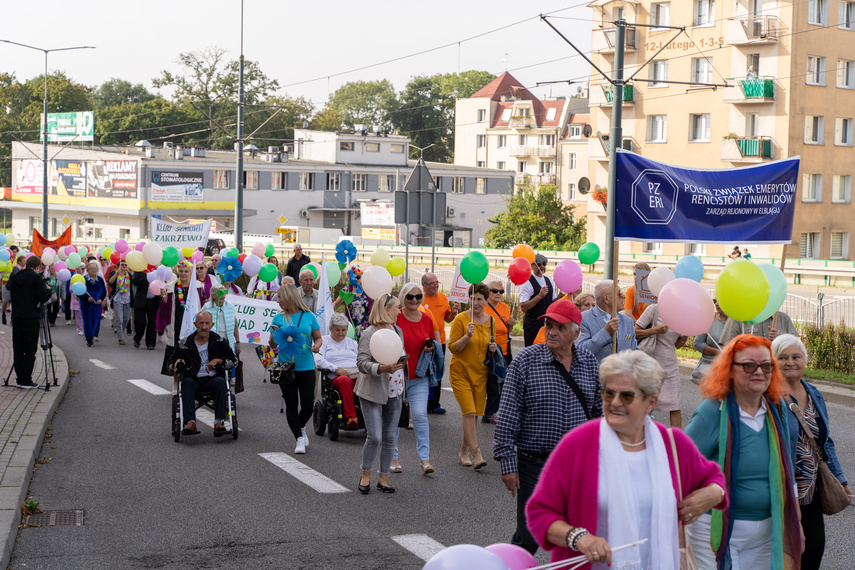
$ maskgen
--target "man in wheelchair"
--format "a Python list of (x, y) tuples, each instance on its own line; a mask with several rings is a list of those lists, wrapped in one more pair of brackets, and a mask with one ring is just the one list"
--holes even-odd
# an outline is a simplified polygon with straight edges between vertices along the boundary
[(228, 387), (225, 366), (226, 362), (234, 362), (236, 358), (227, 341), (212, 331), (212, 316), (208, 311), (202, 310), (197, 313), (194, 323), (197, 331), (190, 334), (184, 342), (177, 345), (173, 353), (173, 367), (176, 380), (181, 382), (181, 393), (185, 423), (181, 435), (194, 435), (200, 433), (196, 426), (195, 401), (197, 393), (209, 393), (213, 396), (215, 421), (214, 436), (218, 437), (227, 433), (225, 426)]

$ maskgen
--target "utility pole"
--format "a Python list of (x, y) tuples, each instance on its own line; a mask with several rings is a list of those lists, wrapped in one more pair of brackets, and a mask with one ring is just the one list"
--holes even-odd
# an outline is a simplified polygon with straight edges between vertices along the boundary
[(236, 184), (235, 207), (234, 244), (238, 251), (242, 251), (243, 217), (243, 173), (244, 167), (243, 163), (244, 131), (244, 67), (243, 36), (244, 2), (241, 0), (241, 8), (240, 27), (241, 25), (239, 68), (239, 90), (237, 130), (235, 149), (237, 153), (236, 162)]
[(613, 96), (612, 116), (610, 134), (607, 206), (604, 278), (615, 280), (618, 274), (618, 246), (615, 240), (615, 225), (617, 184), (616, 175), (617, 148), (622, 145), (622, 112), (624, 80), (623, 82), (626, 20), (620, 19), (615, 22), (615, 42), (614, 77), (612, 81)]

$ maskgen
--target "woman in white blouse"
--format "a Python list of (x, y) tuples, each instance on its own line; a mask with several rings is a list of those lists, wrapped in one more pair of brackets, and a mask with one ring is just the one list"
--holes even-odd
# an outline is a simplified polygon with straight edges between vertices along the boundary
[(332, 384), (338, 391), (341, 397), (342, 405), (347, 427), (352, 428), (358, 427), (357, 417), (353, 400), (353, 389), (358, 372), (356, 365), (357, 360), (358, 348), (356, 341), (347, 337), (349, 323), (345, 315), (341, 313), (333, 313), (330, 319), (330, 334), (323, 337), (320, 351), (314, 355), (317, 368), (332, 378)]

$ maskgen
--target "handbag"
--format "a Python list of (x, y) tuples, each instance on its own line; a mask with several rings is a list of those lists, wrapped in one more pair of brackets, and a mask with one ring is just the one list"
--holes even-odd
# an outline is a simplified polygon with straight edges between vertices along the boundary
[[(499, 396), (501, 392), (500, 384), (504, 381), (505, 376), (501, 375), (501, 370), (497, 371), (497, 367), (495, 361), (496, 353), (491, 353), (488, 347), (485, 359), (485, 364), (487, 368), (486, 396), (490, 397)], [(491, 332), (490, 342), (494, 344), (494, 320), (490, 316)], [(503, 358), (499, 350), (498, 357)]]
[(244, 386), (243, 365), (242, 361), (238, 359), (235, 371), (235, 384), (234, 389), (235, 393), (240, 393), (244, 391)]
[[(655, 350), (658, 336), (657, 334), (651, 334), (651, 335), (642, 339), (637, 342), (638, 349), (651, 356)], [(658, 314), (658, 308), (650, 310), (655, 311), (654, 321), (645, 327), (645, 330), (652, 328)]]
[(410, 419), (410, 410), (408, 401), (406, 399), (402, 399), (401, 413), (399, 418), (398, 427), (401, 428), (408, 428)]
[(273, 365), (270, 370), (270, 383), (288, 386), (292, 385), (296, 381), (294, 368), (295, 364), (293, 360), (285, 362), (280, 362)]
[(819, 459), (819, 465), (818, 470), (820, 499), (823, 515), (835, 515), (849, 506), (849, 499), (843, 486), (831, 471), (824, 457), (824, 453), (820, 450), (809, 427), (805, 422), (802, 412), (791, 396), (791, 402), (788, 408), (794, 413), (812, 448)]
[[(700, 570), (696, 560), (689, 542), (687, 541), (686, 536), (685, 526), (678, 521), (679, 530), (678, 535), (680, 566), (680, 570)], [(672, 429), (669, 427), (668, 432), (675, 468), (679, 493), (679, 501), (683, 502), (683, 493), (681, 483), (681, 479), (678, 454)]]

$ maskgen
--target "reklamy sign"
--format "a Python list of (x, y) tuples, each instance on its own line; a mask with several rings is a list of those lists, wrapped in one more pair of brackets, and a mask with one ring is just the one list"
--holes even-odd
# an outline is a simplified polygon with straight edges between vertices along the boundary
[(703, 170), (672, 166), (646, 159), (634, 153), (622, 151), (617, 153), (617, 177), (615, 239), (655, 242), (754, 243), (790, 243), (791, 239), (799, 163), (799, 156), (749, 167), (718, 170)]
[[(94, 113), (90, 111), (88, 112), (52, 113), (48, 113), (47, 129), (49, 142), (67, 142), (90, 141), (94, 141)], [(40, 124), (44, 125), (44, 114), (41, 114)], [(43, 134), (40, 134), (40, 141), (44, 140)]]
[(161, 215), (150, 215), (150, 231), (151, 241), (166, 245), (170, 245), (180, 249), (186, 247), (206, 247), (213, 219), (209, 219), (201, 223), (182, 224), (163, 220)]
[(203, 172), (165, 171), (151, 171), (151, 201), (156, 202), (203, 202)]

